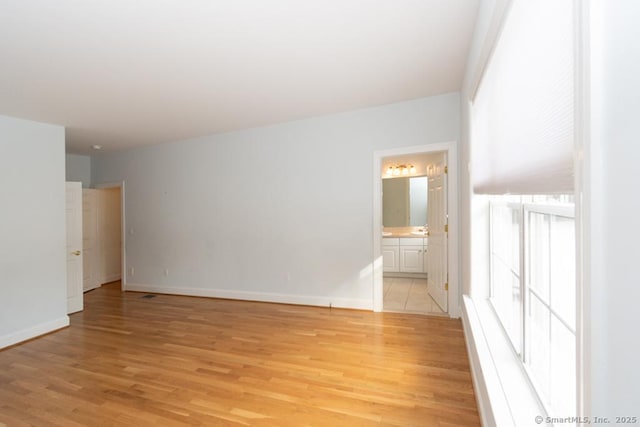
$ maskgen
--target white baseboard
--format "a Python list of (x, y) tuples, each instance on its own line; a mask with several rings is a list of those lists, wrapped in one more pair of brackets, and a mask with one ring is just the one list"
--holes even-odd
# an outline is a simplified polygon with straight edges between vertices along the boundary
[(67, 315), (48, 322), (43, 323), (15, 332), (0, 337), (0, 349), (31, 339), (68, 326), (69, 324), (69, 317)]
[(258, 292), (242, 291), (219, 289), (197, 288), (167, 287), (163, 286), (127, 283), (125, 291), (131, 291), (191, 296), (253, 301), (303, 305), (353, 309), (368, 310), (372, 310), (372, 300), (366, 300), (342, 298), (307, 296)]
[(106, 276), (105, 276), (101, 282), (101, 284), (110, 283), (116, 281), (121, 280), (121, 273), (116, 273), (118, 274), (114, 274)]

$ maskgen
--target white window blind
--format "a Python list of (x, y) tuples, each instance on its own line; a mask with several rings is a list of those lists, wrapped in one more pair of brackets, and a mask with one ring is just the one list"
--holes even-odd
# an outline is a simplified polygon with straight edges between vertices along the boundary
[(574, 49), (573, 0), (513, 0), (501, 34), (486, 68), (472, 106), (472, 173), (475, 192), (479, 194), (548, 194), (569, 193), (573, 191), (574, 87)]

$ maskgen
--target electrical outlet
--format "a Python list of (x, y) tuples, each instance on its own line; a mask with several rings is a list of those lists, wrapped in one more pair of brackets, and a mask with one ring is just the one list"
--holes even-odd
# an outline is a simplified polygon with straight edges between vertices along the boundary
[(132, 276), (134, 276), (134, 271), (135, 273), (134, 267), (130, 267), (129, 271), (129, 275)]
[(164, 272), (165, 277), (168, 277), (169, 275), (169, 270), (167, 269), (165, 269)]

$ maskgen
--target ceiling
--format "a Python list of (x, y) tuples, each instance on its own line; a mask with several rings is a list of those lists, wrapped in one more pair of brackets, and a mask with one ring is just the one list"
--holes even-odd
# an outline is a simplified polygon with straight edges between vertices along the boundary
[(94, 143), (113, 150), (265, 125), (460, 90), (474, 23), (478, 0), (151, 0), (0, 0), (0, 114), (62, 125), (67, 127), (67, 152), (87, 153)]

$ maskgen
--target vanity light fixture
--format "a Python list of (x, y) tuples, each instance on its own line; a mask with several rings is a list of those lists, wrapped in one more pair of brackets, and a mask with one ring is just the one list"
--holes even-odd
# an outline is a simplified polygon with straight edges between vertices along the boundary
[(414, 174), (416, 173), (416, 169), (414, 165), (409, 165), (401, 164), (403, 165), (390, 166), (387, 168), (386, 173), (387, 176), (396, 176)]

